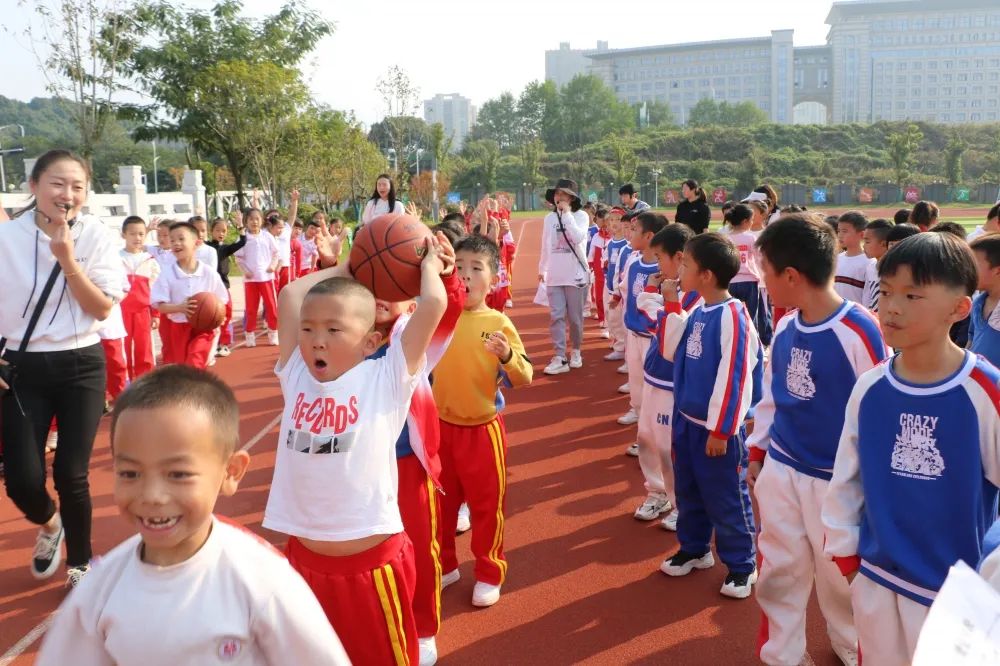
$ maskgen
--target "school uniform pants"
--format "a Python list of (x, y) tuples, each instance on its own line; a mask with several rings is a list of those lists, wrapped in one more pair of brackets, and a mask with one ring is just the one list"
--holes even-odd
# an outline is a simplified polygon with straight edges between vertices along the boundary
[(637, 440), (639, 447), (639, 464), (644, 477), (644, 485), (648, 494), (665, 495), (673, 504), (675, 501), (674, 476), (672, 458), (671, 428), (670, 421), (672, 417), (674, 398), (672, 391), (656, 387), (643, 380), (642, 391), (642, 407), (638, 424)]
[(729, 290), (730, 294), (744, 303), (751, 318), (755, 325), (762, 346), (770, 346), (772, 335), (771, 313), (766, 296), (759, 282), (751, 281), (729, 283)]
[(626, 344), (626, 330), (623, 319), (624, 309), (622, 305), (612, 308), (613, 296), (612, 292), (605, 290), (603, 299), (604, 305), (607, 315), (606, 321), (611, 340), (611, 346), (613, 351), (624, 353)]
[(280, 266), (276, 271), (274, 280), (276, 292), (279, 293), (291, 280), (291, 271), (290, 266)]
[(509, 293), (507, 287), (499, 287), (486, 295), (485, 302), (488, 307), (502, 313), (505, 309)]
[(358, 554), (338, 557), (322, 555), (309, 550), (295, 536), (289, 537), (285, 552), (288, 561), (311, 588), (333, 627), (352, 663), (403, 666), (416, 666), (419, 662), (417, 635), (412, 608), (415, 575), (413, 547), (405, 532), (390, 537), (382, 543)]
[(820, 510), (830, 481), (804, 474), (781, 462), (767, 458), (753, 490), (758, 502), (760, 525), (758, 542), (761, 558), (760, 575), (756, 588), (756, 597), (762, 611), (761, 625), (758, 640), (758, 656), (763, 663), (775, 666), (797, 666), (806, 654), (806, 611), (814, 582), (820, 607), (832, 644), (836, 647), (853, 650), (857, 643), (849, 584), (837, 566), (824, 552), (825, 539)]
[(592, 299), (596, 308), (597, 317), (600, 322), (605, 322), (606, 311), (605, 306), (605, 275), (599, 264), (593, 264), (592, 269), (594, 278), (592, 288), (593, 297)]
[(128, 371), (125, 354), (125, 338), (102, 340), (101, 344), (105, 355), (106, 375), (106, 384), (105, 391), (106, 399), (113, 402), (125, 389), (128, 381)]
[(413, 544), (415, 575), (413, 610), (418, 638), (434, 637), (440, 629), (441, 609), (441, 514), (438, 492), (417, 456), (411, 454), (397, 459), (398, 477), (398, 501), (405, 532)]
[(257, 327), (258, 308), (263, 300), (266, 324), (269, 330), (276, 331), (278, 326), (277, 317), (277, 298), (274, 281), (266, 281), (262, 282), (245, 282), (245, 332), (254, 333)]
[(566, 325), (568, 320), (570, 335), (570, 344), (572, 348), (578, 351), (582, 350), (583, 328), (583, 312), (588, 286), (587, 284), (564, 286), (546, 286), (546, 294), (548, 299), (550, 312), (550, 333), (553, 343), (555, 355), (567, 358)]
[(707, 429), (678, 414), (673, 425), (673, 442), (677, 508), (679, 512), (678, 527), (678, 539), (681, 549), (698, 556), (709, 551), (713, 532), (719, 557), (732, 573), (751, 573), (755, 567), (755, 527), (746, 479), (747, 454), (743, 429), (728, 440), (725, 455), (711, 458), (706, 455), (706, 445), (710, 433)]
[(929, 608), (877, 583), (859, 572), (850, 586), (854, 619), (858, 634), (861, 664), (875, 666), (905, 666), (911, 663), (920, 632), (927, 615)]
[(218, 343), (223, 346), (228, 346), (232, 345), (234, 336), (232, 322), (233, 307), (231, 293), (227, 287), (227, 294), (229, 298), (226, 304), (225, 311), (225, 320), (221, 328)]
[(214, 330), (198, 332), (194, 330), (188, 322), (172, 322), (169, 328), (171, 357), (163, 359), (165, 363), (171, 363), (182, 364), (201, 369), (206, 368), (214, 340)]
[(52, 467), (54, 486), (59, 499), (58, 509), (65, 531), (68, 566), (82, 566), (91, 559), (91, 528), (92, 508), (88, 477), (89, 464), (94, 440), (103, 411), (106, 378), (104, 353), (100, 344), (78, 349), (61, 351), (20, 353), (8, 349), (3, 358), (17, 367), (13, 388), (0, 400), (6, 493), (29, 521), (38, 525), (48, 522), (58, 510), (46, 487), (45, 442), (54, 416), (58, 423), (60, 436)]
[(154, 369), (154, 359), (152, 333), (152, 314), (148, 306), (131, 310), (122, 310), (126, 334), (124, 351), (129, 379), (133, 380)]
[(651, 338), (638, 335), (630, 329), (626, 335), (625, 359), (628, 371), (629, 395), (630, 408), (641, 414), (644, 379), (644, 365)]
[(449, 572), (458, 568), (455, 544), (458, 510), (463, 498), (469, 507), (472, 526), (471, 548), (475, 561), (475, 580), (501, 586), (506, 578), (507, 564), (503, 551), (504, 511), (506, 488), (506, 437), (502, 417), (498, 415), (491, 422), (474, 426), (461, 426), (440, 421), (441, 443), (440, 449), (441, 467), (441, 482), (444, 492), (442, 500), (442, 571)]
[(171, 335), (170, 331), (172, 322), (167, 314), (161, 313), (157, 314), (159, 322), (158, 329), (161, 345), (161, 363), (165, 364), (169, 361), (165, 360), (173, 355), (170, 349), (171, 339)]

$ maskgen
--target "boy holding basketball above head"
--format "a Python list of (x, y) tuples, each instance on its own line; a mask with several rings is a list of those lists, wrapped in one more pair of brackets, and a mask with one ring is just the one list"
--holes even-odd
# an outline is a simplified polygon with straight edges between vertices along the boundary
[(126, 332), (125, 353), (128, 377), (133, 381), (154, 368), (154, 357), (151, 330), (158, 328), (159, 318), (154, 316), (150, 300), (151, 287), (157, 280), (161, 270), (159, 262), (146, 250), (145, 241), (147, 232), (145, 222), (138, 216), (128, 216), (123, 223), (122, 230), (125, 246), (120, 253), (129, 287), (120, 305)]
[(822, 507), (826, 551), (850, 582), (853, 613), (864, 663), (891, 666), (910, 663), (928, 609), (952, 566), (960, 559), (973, 568), (981, 559), (984, 534), (996, 519), (1000, 470), (1000, 372), (984, 359), (951, 343), (949, 332), (953, 324), (968, 317), (977, 281), (975, 258), (967, 245), (950, 234), (922, 233), (904, 240), (881, 259), (879, 316), (886, 342), (899, 353), (860, 376), (849, 398), (831, 480)]
[(274, 276), (279, 262), (277, 242), (272, 234), (262, 231), (263, 216), (260, 210), (255, 208), (248, 211), (245, 217), (247, 230), (245, 246), (234, 255), (244, 275), (245, 301), (245, 338), (247, 347), (255, 347), (258, 308), (263, 300), (269, 345), (278, 345), (277, 295), (274, 284)]
[(484, 300), (497, 279), (500, 257), (497, 245), (483, 236), (471, 235), (460, 240), (455, 249), (457, 271), (469, 292), (452, 340), (435, 370), (433, 389), (440, 416), (442, 483), (445, 493), (442, 503), (442, 558), (444, 587), (459, 581), (455, 541), (459, 505), (464, 497), (471, 510), (472, 532), (471, 550), (475, 558), (475, 583), (472, 604), (483, 608), (495, 604), (506, 576), (507, 564), (503, 552), (504, 506), (506, 487), (506, 437), (503, 421), (496, 407), (497, 387), (503, 374), (512, 387), (528, 385), (532, 378), (532, 368), (515, 327), (506, 315), (489, 307)]
[[(420, 302), (411, 315), (400, 315), (390, 334), (391, 341), (383, 358), (369, 359), (383, 340), (376, 327), (376, 304), (370, 290), (346, 276), (346, 265), (318, 271), (287, 285), (280, 297), (281, 346), (276, 370), (285, 402), (273, 479), (263, 521), (263, 527), (290, 535), (286, 551), (290, 562), (307, 580), (355, 664), (416, 664), (418, 659), (418, 641), (412, 607), (415, 575), (413, 547), (403, 529), (397, 498), (396, 440), (405, 425), (412, 396), (425, 366), (425, 355), (448, 303), (441, 275), (452, 263), (438, 238), (427, 238), (420, 270)], [(318, 243), (324, 263), (332, 263), (340, 253), (340, 241), (323, 232)]]
[(164, 363), (184, 364), (203, 369), (207, 366), (214, 339), (214, 330), (195, 330), (188, 318), (196, 313), (199, 305), (193, 296), (205, 292), (211, 293), (222, 305), (228, 301), (229, 296), (217, 272), (195, 258), (195, 250), (198, 234), (194, 225), (186, 222), (177, 222), (170, 226), (170, 240), (176, 262), (163, 272), (153, 286), (150, 298), (152, 305), (169, 318), (170, 324), (168, 328), (170, 343), (164, 347)]
[(46, 635), (36, 663), (44, 666), (138, 664), (149, 666), (226, 663), (280, 666), (287, 664), (348, 665), (348, 658), (308, 586), (273, 547), (246, 530), (212, 514), (219, 495), (232, 496), (248, 467), (248, 453), (235, 450), (239, 439), (239, 407), (231, 390), (219, 379), (206, 372), (180, 366), (168, 366), (142, 377), (120, 396), (111, 422), (111, 446), (115, 471), (114, 498), (120, 513), (139, 532), (99, 559), (84, 580), (63, 603)]
[(763, 381), (762, 399), (755, 410), (755, 429), (749, 440), (748, 480), (757, 497), (761, 527), (758, 541), (762, 562), (756, 598), (763, 611), (757, 654), (764, 663), (780, 666), (797, 666), (806, 656), (805, 612), (814, 583), (833, 649), (845, 664), (857, 664), (857, 635), (852, 617), (849, 587), (834, 564), (823, 553), (824, 537), (820, 511), (829, 486), (847, 402), (858, 377), (886, 358), (888, 353), (876, 320), (864, 307), (839, 297), (833, 286), (838, 241), (831, 228), (817, 214), (788, 214), (767, 226), (756, 241), (764, 284), (775, 305), (793, 312), (778, 323)]

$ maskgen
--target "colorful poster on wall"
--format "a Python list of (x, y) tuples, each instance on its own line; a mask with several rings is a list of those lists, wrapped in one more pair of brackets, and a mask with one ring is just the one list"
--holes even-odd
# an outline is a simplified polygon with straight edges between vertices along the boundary
[(823, 204), (828, 202), (828, 192), (826, 188), (812, 188), (812, 200), (814, 204)]
[(448, 192), (446, 196), (446, 200), (448, 204), (459, 204), (461, 200), (461, 194), (458, 192)]
[(679, 201), (679, 194), (677, 190), (668, 189), (664, 193), (663, 198), (664, 204), (677, 204)]
[(595, 191), (590, 191), (587, 196), (587, 200), (592, 203), (597, 203), (599, 200), (599, 194)]
[(860, 189), (858, 193), (858, 199), (859, 203), (866, 204), (873, 203), (875, 196), (875, 189), (866, 187)]
[(921, 200), (921, 192), (920, 188), (913, 186), (909, 186), (904, 189), (904, 201), (907, 203), (914, 204)]
[(955, 201), (962, 202), (966, 202), (970, 201), (970, 189), (966, 188), (958, 188), (955, 192)]
[(713, 190), (712, 195), (712, 203), (717, 205), (721, 205), (725, 203), (727, 194), (726, 189), (721, 187)]

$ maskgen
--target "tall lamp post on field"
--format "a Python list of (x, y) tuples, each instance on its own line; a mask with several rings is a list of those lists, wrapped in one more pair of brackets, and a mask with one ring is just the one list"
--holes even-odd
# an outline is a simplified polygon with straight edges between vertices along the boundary
[(654, 208), (658, 206), (658, 180), (662, 172), (657, 169), (653, 169), (651, 172), (654, 180), (654, 202), (653, 204)]

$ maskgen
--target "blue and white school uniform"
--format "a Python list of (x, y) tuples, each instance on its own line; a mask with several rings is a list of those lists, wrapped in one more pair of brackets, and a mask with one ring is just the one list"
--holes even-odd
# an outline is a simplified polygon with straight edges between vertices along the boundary
[(952, 376), (932, 385), (912, 385), (894, 373), (895, 357), (861, 376), (849, 400), (832, 479), (821, 513), (827, 538), (825, 551), (847, 572), (858, 569), (860, 575), (852, 583), (852, 601), (861, 650), (866, 662), (887, 665), (909, 663), (925, 616), (950, 567), (959, 559), (974, 567), (981, 560), (983, 537), (996, 518), (1000, 472), (1000, 370), (968, 351), (964, 363)]
[(647, 263), (642, 260), (641, 253), (635, 251), (629, 259), (620, 283), (620, 291), (622, 296), (623, 316), (626, 333), (625, 359), (628, 370), (628, 379), (630, 406), (637, 414), (641, 414), (642, 394), (644, 379), (643, 367), (652, 336), (650, 329), (655, 325), (656, 319), (640, 309), (638, 305), (638, 298), (645, 291), (648, 279), (652, 275), (658, 272), (658, 266), (656, 262)]
[(626, 332), (623, 319), (623, 312), (622, 308), (611, 309), (611, 304), (617, 291), (618, 270), (620, 258), (629, 252), (627, 239), (610, 239), (607, 243), (605, 261), (605, 289), (603, 295), (606, 321), (611, 340), (611, 347), (615, 351), (624, 353), (625, 349)]
[(737, 247), (740, 259), (740, 268), (729, 284), (729, 293), (745, 303), (762, 344), (770, 347), (772, 336), (772, 326), (770, 310), (761, 282), (762, 278), (758, 251), (755, 244), (759, 234), (748, 230), (731, 231), (726, 237)]
[(970, 322), (969, 338), (970, 342), (969, 349), (975, 353), (984, 357), (995, 366), (1000, 367), (1000, 303), (989, 313), (985, 312), (985, 307), (988, 296), (987, 292), (981, 292), (973, 298), (972, 310), (969, 318)]

